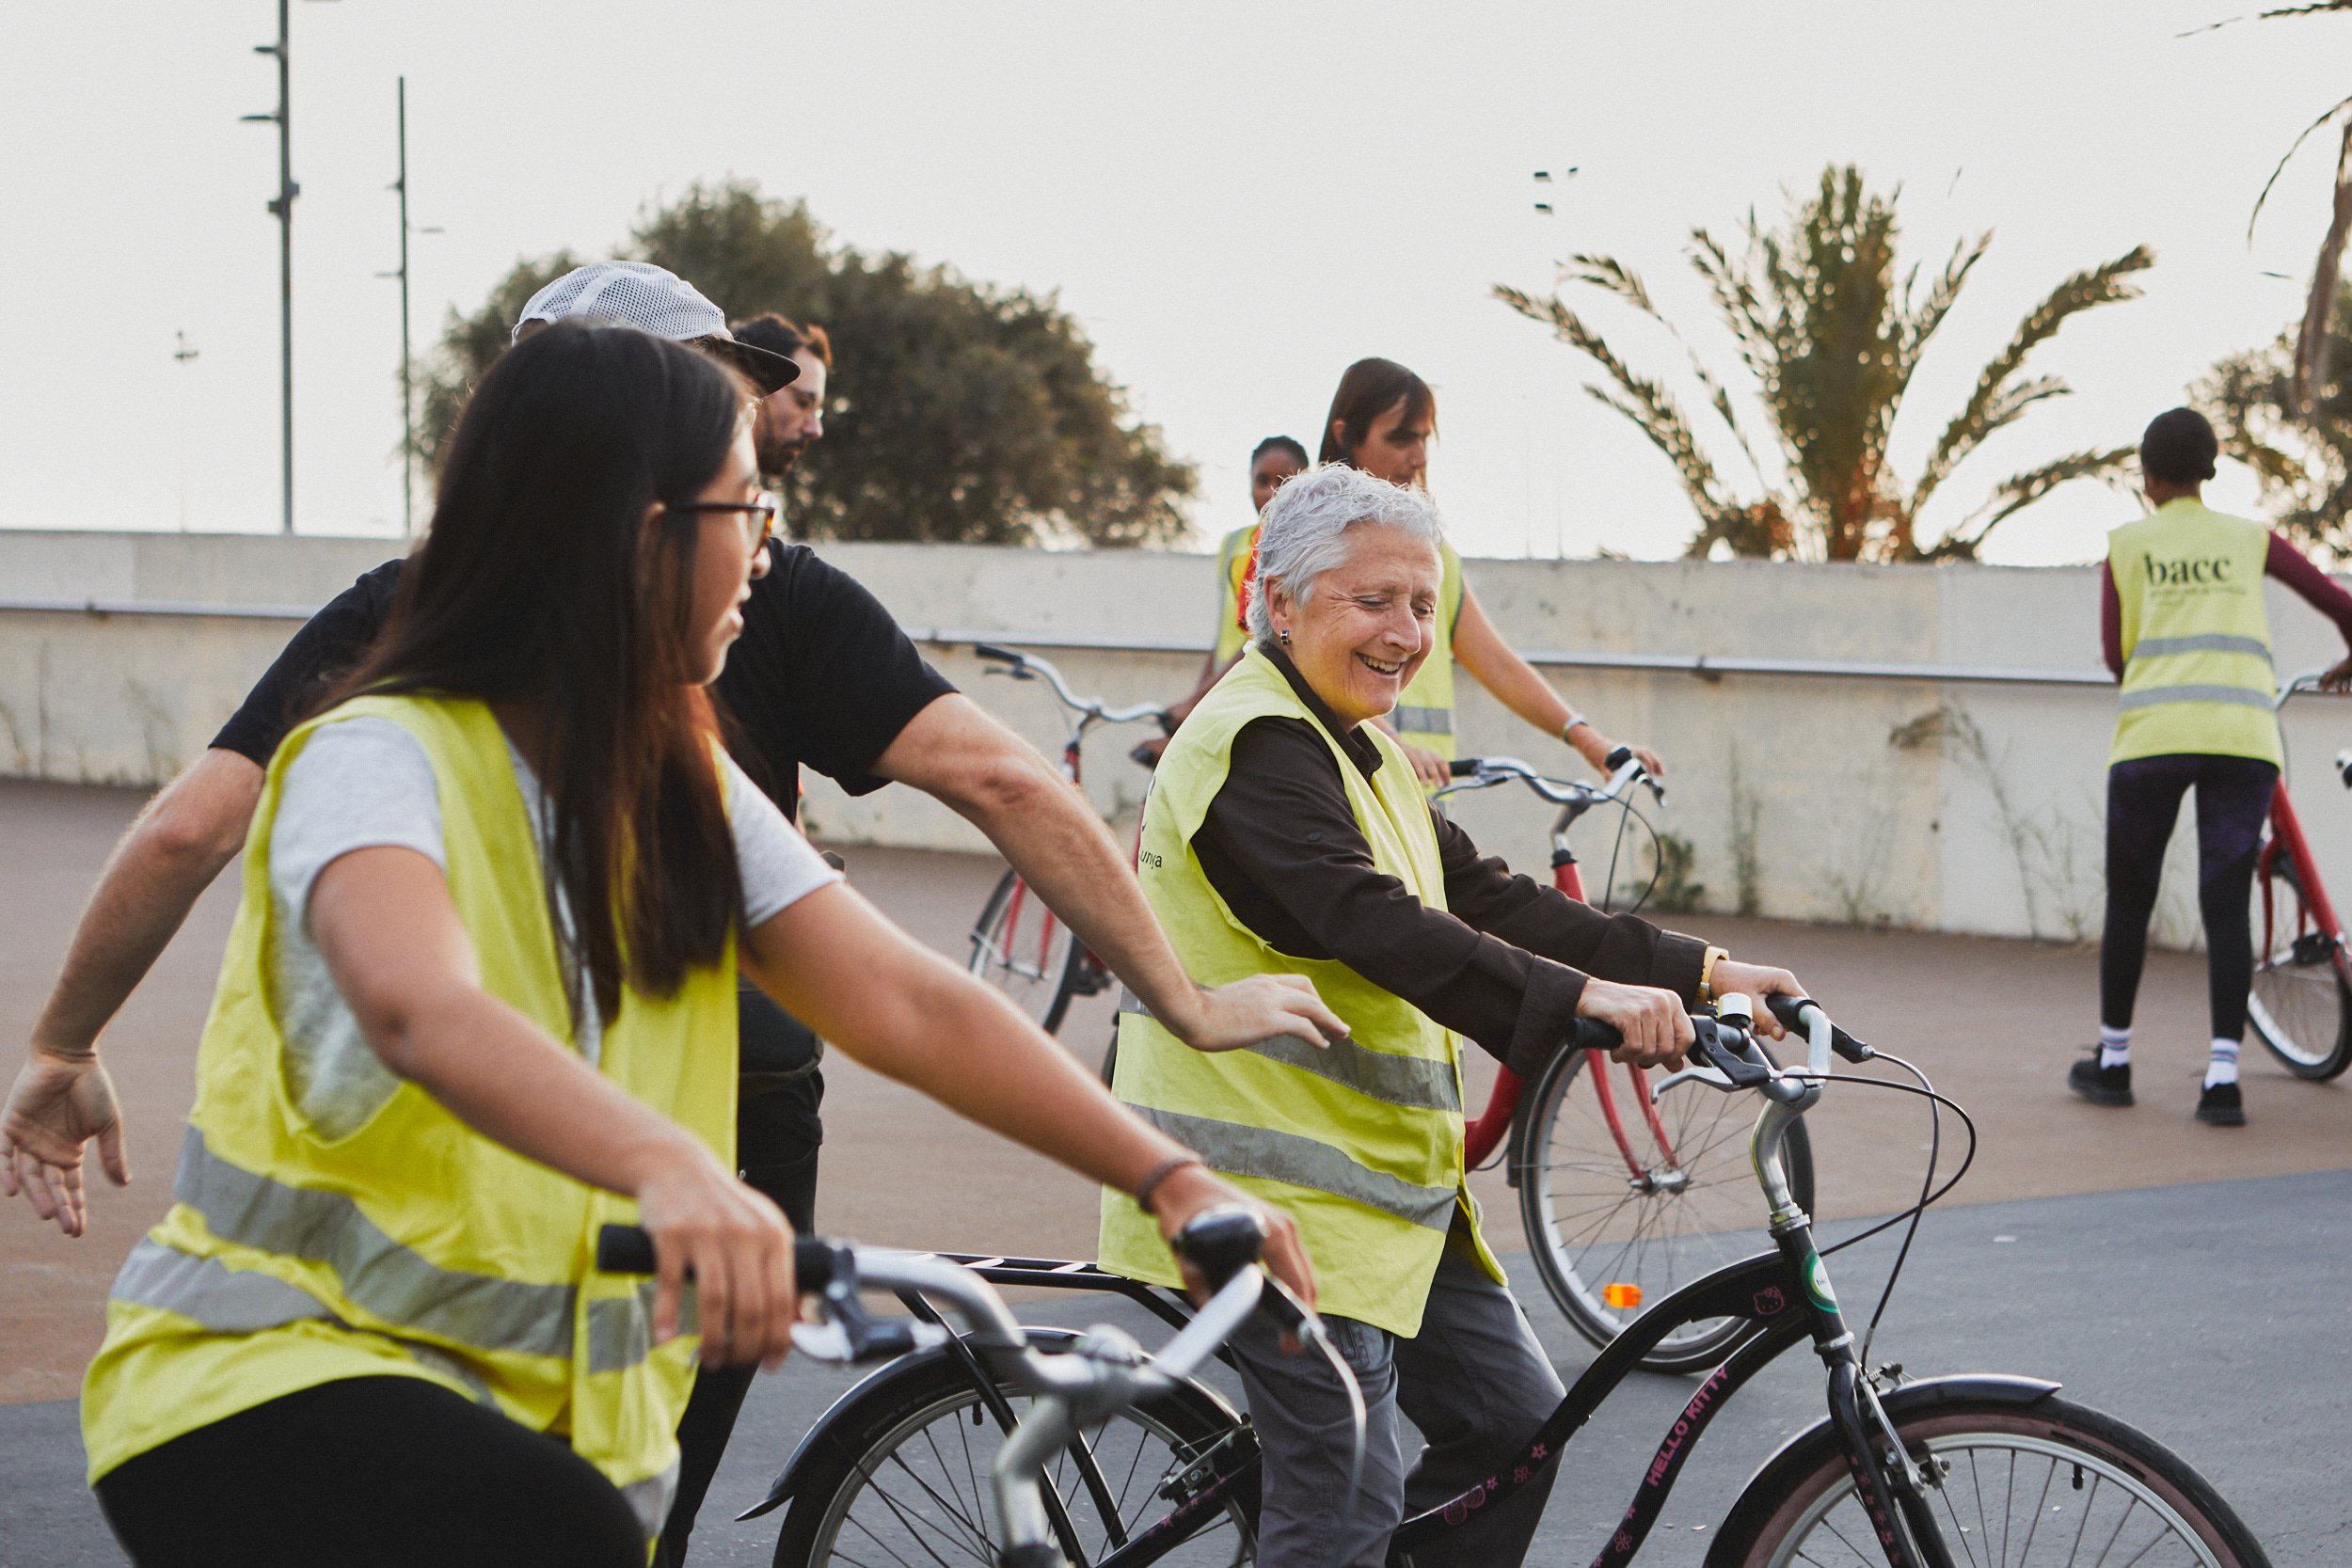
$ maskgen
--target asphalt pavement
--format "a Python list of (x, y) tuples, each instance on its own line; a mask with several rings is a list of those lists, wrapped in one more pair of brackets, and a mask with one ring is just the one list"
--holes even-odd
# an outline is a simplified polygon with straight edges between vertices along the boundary
[[(2140, 1425), (2189, 1459), (2229, 1497), (2282, 1565), (2352, 1561), (2352, 1465), (2334, 1443), (2352, 1386), (2341, 1307), (2352, 1264), (2347, 1085), (2301, 1084), (2249, 1054), (2249, 1129), (2220, 1132), (2189, 1120), (2202, 1049), (2203, 963), (2198, 955), (2152, 954), (2136, 1046), (2141, 1106), (2101, 1112), (2067, 1096), (2061, 1078), (2095, 1002), (2095, 953), (1996, 940), (1804, 927), (1695, 915), (1671, 921), (1750, 957), (1788, 964), (1859, 1034), (1917, 1060), (1978, 1116), (1985, 1145), (1969, 1180), (1928, 1221), (1871, 1357), (1913, 1371), (2007, 1370), (2063, 1380), (2070, 1397)], [(134, 1239), (163, 1212), (199, 1032), (234, 899), (230, 878), (213, 889), (104, 1041), (129, 1120), (135, 1185), (95, 1194), (91, 1235), (72, 1243), (37, 1225), (22, 1202), (0, 1205), (0, 1568), (120, 1562), (85, 1488), (72, 1392), (101, 1330), (104, 1288)], [(830, 1059), (821, 1226), (877, 1243), (1090, 1257), (1095, 1197), (1083, 1180), (984, 1134), (835, 1053)], [(135, 793), (0, 782), (0, 1038), (24, 1038), (92, 877), (140, 800)], [(1820, 1417), (1819, 1367), (1802, 1352), (1783, 1358), (1731, 1403), (1701, 1446), (1642, 1561), (1694, 1564), (1742, 1480), (1776, 1443)], [(1692, 1382), (1644, 1375), (1624, 1387), (1571, 1446), (1534, 1562), (1588, 1562)], [(774, 1523), (731, 1526), (725, 1516), (756, 1498), (807, 1424), (850, 1381), (843, 1372), (798, 1361), (756, 1385), (697, 1537), (696, 1563), (768, 1561)], [(1925, 1126), (1887, 1096), (1825, 1102), (1811, 1117), (1825, 1237), (1850, 1233), (1917, 1183)], [(848, 847), (852, 882), (922, 940), (955, 955), (1000, 865), (989, 858)], [(1039, 1323), (1119, 1322), (1151, 1344), (1166, 1332), (1126, 1304), (1098, 1297), (1030, 1301), (1022, 1313)], [(1590, 1354), (1550, 1307), (1523, 1256), (1513, 1269), (1540, 1335), (1571, 1382)], [(1841, 1296), (1859, 1323), (1893, 1248), (1882, 1240), (1833, 1259)], [(1109, 998), (1077, 1006), (1061, 1038), (1090, 1062), (1108, 1035)], [(1479, 1177), (1499, 1244), (1517, 1241), (1500, 1176)], [(1491, 1076), (1473, 1061), (1473, 1099)]]

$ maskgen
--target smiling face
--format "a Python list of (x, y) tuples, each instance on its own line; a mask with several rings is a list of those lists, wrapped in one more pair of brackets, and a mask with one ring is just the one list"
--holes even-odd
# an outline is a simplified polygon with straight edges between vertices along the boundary
[[(760, 526), (754, 515), (741, 512), (708, 512), (696, 515), (699, 531), (695, 551), (690, 623), (686, 645), (693, 663), (687, 674), (696, 684), (707, 684), (722, 672), (730, 646), (744, 627), (739, 607), (749, 595), (751, 579), (766, 574), (770, 557), (764, 546), (755, 551), (751, 544)], [(751, 502), (759, 498), (759, 481), (748, 420), (740, 426), (716, 478), (695, 498), (709, 503)]]
[(1359, 525), (1343, 535), (1349, 550), (1343, 562), (1314, 578), (1303, 597), (1295, 598), (1282, 581), (1270, 582), (1268, 610), (1275, 631), (1292, 634), (1287, 651), (1306, 682), (1348, 728), (1391, 711), (1434, 646), (1434, 626), (1442, 570), (1436, 544), (1403, 529), (1386, 525)]
[[(1348, 453), (1350, 463), (1361, 471), (1397, 484), (1418, 487), (1424, 486), (1428, 442), (1434, 431), (1434, 411), (1425, 411), (1418, 418), (1406, 418), (1409, 399), (1400, 398), (1396, 404), (1375, 418), (1365, 437)], [(1344, 432), (1335, 421), (1335, 429), (1344, 440)]]
[(1273, 447), (1262, 453), (1253, 463), (1251, 472), (1251, 490), (1254, 509), (1262, 515), (1280, 484), (1304, 470), (1300, 463), (1287, 449)]

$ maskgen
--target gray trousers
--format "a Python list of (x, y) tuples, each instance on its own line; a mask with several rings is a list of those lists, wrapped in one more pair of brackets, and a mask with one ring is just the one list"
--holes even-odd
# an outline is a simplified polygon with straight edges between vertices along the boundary
[[(1406, 1340), (1353, 1319), (1326, 1317), (1327, 1329), (1362, 1387), (1368, 1418), (1361, 1494), (1343, 1537), (1352, 1432), (1346, 1396), (1320, 1354), (1281, 1354), (1275, 1329), (1257, 1318), (1232, 1339), (1263, 1457), (1263, 1497), (1256, 1560), (1261, 1568), (1381, 1568), (1391, 1534), (1403, 1518), (1460, 1497), (1507, 1465), (1565, 1396), (1563, 1386), (1510, 1291), (1488, 1277), (1463, 1236), (1451, 1236), (1429, 1291), (1420, 1334)], [(1442, 1558), (1416, 1553), (1416, 1568), (1438, 1561), (1512, 1566), (1524, 1558), (1558, 1470), (1555, 1462), (1518, 1494), (1451, 1533)], [(1422, 1431), (1428, 1443), (1407, 1473), (1397, 1429), (1399, 1412)]]

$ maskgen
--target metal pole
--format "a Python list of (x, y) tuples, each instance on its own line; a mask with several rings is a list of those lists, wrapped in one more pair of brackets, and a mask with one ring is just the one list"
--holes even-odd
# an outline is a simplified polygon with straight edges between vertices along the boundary
[(403, 538), (413, 535), (413, 475), (415, 457), (410, 309), (410, 286), (408, 247), (409, 229), (405, 155), (405, 78), (398, 78), (397, 105), (399, 216), (401, 229), (399, 273), (401, 301), (402, 350), (401, 383), (404, 422), (403, 467), (404, 512)]
[(276, 49), (279, 87), (278, 122), (280, 151), (280, 191), (278, 207), (281, 229), (281, 416), (283, 532), (294, 533), (294, 473), (291, 236), (293, 202), (297, 191), (291, 174), (290, 128), (290, 64), (287, 0), (278, 0), (278, 36)]

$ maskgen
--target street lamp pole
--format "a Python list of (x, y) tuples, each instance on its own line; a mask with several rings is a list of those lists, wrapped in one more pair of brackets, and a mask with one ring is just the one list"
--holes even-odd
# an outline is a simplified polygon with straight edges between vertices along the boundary
[(275, 114), (243, 116), (246, 121), (275, 121), (278, 131), (280, 185), (278, 197), (268, 203), (268, 211), (279, 220), (281, 264), (281, 372), (282, 532), (294, 532), (294, 473), (291, 236), (293, 203), (300, 190), (291, 176), (288, 0), (278, 0), (278, 31), (276, 43), (255, 46), (255, 52), (277, 57), (279, 100)]
[(399, 274), (402, 336), (401, 385), (404, 426), (402, 455), (404, 507), (403, 538), (413, 535), (413, 483), (415, 457), (414, 426), (413, 358), (411, 351), (408, 193), (405, 149), (405, 75), (397, 79), (398, 191), (400, 229)]

